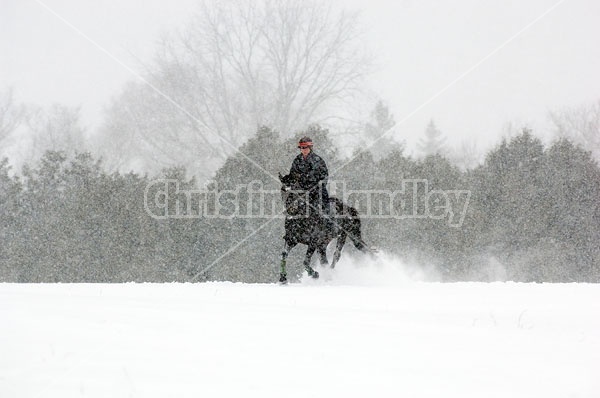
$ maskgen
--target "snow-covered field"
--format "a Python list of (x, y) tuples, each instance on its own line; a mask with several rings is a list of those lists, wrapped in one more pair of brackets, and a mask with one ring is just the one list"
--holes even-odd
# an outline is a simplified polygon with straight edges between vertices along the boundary
[(288, 286), (221, 283), (192, 284), (56, 285), (0, 284), (0, 397), (376, 397), (600, 397), (600, 286), (581, 284), (555, 285), (546, 284), (476, 283), (441, 284), (414, 280), (398, 262), (363, 266), (347, 261), (318, 281), (305, 280)]

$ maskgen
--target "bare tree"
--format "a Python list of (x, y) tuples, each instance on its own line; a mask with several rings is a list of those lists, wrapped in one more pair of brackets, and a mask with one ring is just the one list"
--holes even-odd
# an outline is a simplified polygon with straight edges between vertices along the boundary
[(14, 98), (14, 93), (12, 88), (9, 88), (0, 93), (0, 143), (9, 137), (25, 119), (26, 113), (24, 106), (16, 104)]
[[(118, 112), (130, 114), (129, 125), (122, 128), (122, 134), (134, 135), (146, 145), (160, 163), (164, 164), (181, 163), (200, 169), (216, 159), (222, 160), (262, 125), (267, 125), (285, 135), (335, 115), (339, 105), (358, 92), (361, 80), (368, 70), (368, 57), (361, 45), (356, 16), (336, 9), (329, 3), (310, 0), (262, 0), (254, 2), (240, 0), (204, 1), (190, 23), (178, 34), (164, 38), (147, 79), (152, 86), (141, 84), (124, 93), (117, 101)], [(132, 100), (132, 90), (137, 93)]]
[(449, 159), (463, 171), (473, 169), (483, 162), (484, 152), (478, 148), (477, 140), (472, 138), (473, 139), (466, 139), (462, 140), (459, 146), (451, 148), (448, 155)]
[(600, 99), (592, 103), (573, 108), (569, 108), (550, 113), (550, 117), (556, 128), (556, 134), (560, 137), (568, 138), (577, 144), (581, 145), (585, 150), (591, 151), (595, 159), (600, 161)]
[(83, 152), (86, 150), (85, 145), (85, 131), (80, 122), (80, 114), (79, 108), (72, 108), (62, 105), (55, 104), (47, 110), (39, 109), (31, 110), (27, 122), (32, 138), (31, 154), (30, 155), (32, 159), (37, 159), (43, 155), (48, 150), (56, 151), (77, 152)]

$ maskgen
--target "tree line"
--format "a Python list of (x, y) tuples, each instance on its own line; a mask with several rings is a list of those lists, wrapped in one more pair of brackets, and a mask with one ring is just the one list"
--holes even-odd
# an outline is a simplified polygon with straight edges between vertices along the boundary
[[(271, 282), (276, 280), (278, 259), (283, 241), (283, 219), (270, 217), (152, 217), (147, 207), (162, 205), (154, 191), (147, 191), (159, 177), (176, 183), (180, 193), (169, 203), (171, 215), (190, 206), (196, 198), (180, 192), (225, 192), (257, 181), (265, 191), (277, 192), (280, 187), (275, 175), (286, 172), (296, 151), (297, 137), (283, 138), (274, 130), (263, 127), (217, 170), (209, 184), (200, 185), (182, 168), (170, 168), (155, 176), (105, 171), (100, 161), (85, 153), (69, 156), (59, 151), (49, 151), (33, 166), (26, 165), (19, 176), (12, 172), (6, 158), (0, 164), (0, 280), (7, 282), (154, 282), (222, 280), (252, 282)], [(354, 153), (351, 161), (338, 155), (327, 129), (315, 126), (299, 134), (310, 134), (317, 144), (316, 150), (328, 163), (331, 181), (343, 182), (346, 190), (383, 192), (398, 190), (404, 181), (428, 181), (412, 205), (417, 213), (427, 204), (427, 192), (467, 190), (470, 196), (459, 226), (450, 224), (447, 217), (364, 217), (363, 238), (381, 250), (432, 268), (446, 281), (474, 280), (478, 281), (501, 280), (536, 282), (599, 282), (600, 275), (600, 169), (589, 153), (563, 137), (546, 147), (529, 130), (503, 141), (487, 153), (483, 164), (464, 171), (439, 153), (416, 159), (406, 155), (399, 144), (383, 155), (365, 148)], [(381, 203), (367, 203), (356, 196), (351, 204), (364, 214), (381, 212)], [(290, 256), (300, 273), (302, 250), (298, 249)], [(246, 203), (250, 192), (238, 191), (241, 202)], [(399, 215), (401, 203), (392, 203)], [(347, 246), (345, 255), (353, 255), (353, 249)]]

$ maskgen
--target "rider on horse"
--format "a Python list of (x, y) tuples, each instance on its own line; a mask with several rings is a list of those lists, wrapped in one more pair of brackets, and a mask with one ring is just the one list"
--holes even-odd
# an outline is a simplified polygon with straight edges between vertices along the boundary
[[(287, 283), (287, 275), (286, 260), (291, 249), (300, 243), (307, 245), (307, 250), (304, 260), (304, 267), (310, 277), (319, 278), (319, 273), (310, 266), (311, 258), (315, 251), (319, 253), (322, 266), (328, 263), (326, 254), (327, 246), (333, 239), (337, 240), (336, 248), (331, 266), (333, 268), (339, 259), (347, 236), (351, 239), (358, 250), (369, 251), (361, 236), (361, 224), (358, 212), (353, 208), (344, 204), (341, 200), (329, 197), (326, 187), (328, 176), (328, 171), (324, 160), (313, 152), (313, 143), (309, 137), (303, 137), (297, 145), (301, 152), (294, 160), (289, 174), (285, 176), (279, 176), (282, 183), (282, 196), (287, 214), (285, 224), (284, 248), (282, 252), (279, 283)], [(308, 201), (308, 212), (303, 212), (305, 208)], [(330, 211), (330, 201), (335, 205)]]
[(305, 136), (299, 140), (298, 147), (301, 152), (293, 161), (289, 174), (290, 178), (296, 182), (299, 188), (308, 193), (309, 214), (314, 215), (318, 214), (321, 209), (321, 215), (328, 217), (330, 213), (329, 196), (326, 186), (328, 177), (328, 170), (325, 161), (313, 151), (313, 143), (310, 138)]

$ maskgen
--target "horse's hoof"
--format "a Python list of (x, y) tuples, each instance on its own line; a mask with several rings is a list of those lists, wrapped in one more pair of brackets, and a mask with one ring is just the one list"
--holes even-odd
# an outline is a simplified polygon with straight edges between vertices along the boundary
[(309, 269), (307, 269), (308, 275), (312, 277), (314, 279), (318, 279), (319, 277), (319, 273), (313, 269), (311, 268)]
[(288, 281), (287, 278), (286, 274), (282, 274), (284, 273), (280, 274), (279, 283), (283, 284), (287, 284)]

